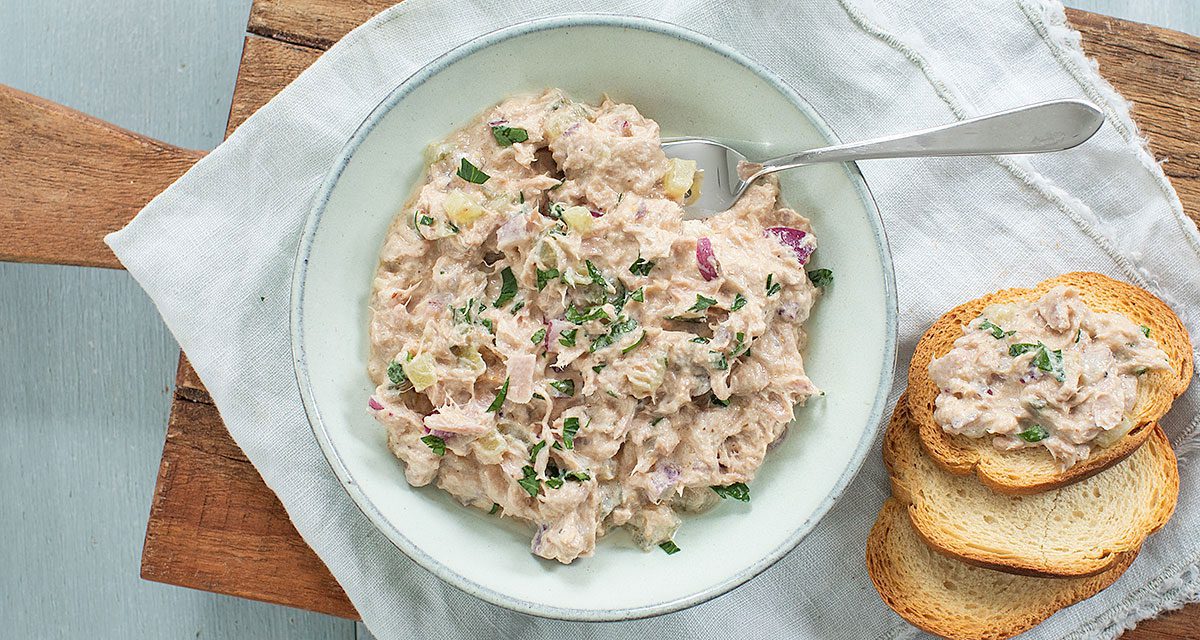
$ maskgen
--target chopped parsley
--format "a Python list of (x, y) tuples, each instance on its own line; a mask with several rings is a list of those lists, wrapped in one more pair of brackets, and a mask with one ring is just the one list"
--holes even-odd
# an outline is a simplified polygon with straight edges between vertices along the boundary
[(647, 331), (643, 330), (637, 341), (630, 345), (622, 349), (622, 355), (627, 354), (631, 352), (639, 347), (645, 342), (646, 336), (646, 332)]
[(773, 282), (774, 274), (769, 274), (766, 283), (766, 295), (769, 297), (778, 294), (781, 289), (781, 285), (777, 282)]
[(557, 220), (561, 220), (565, 208), (563, 204), (556, 202), (552, 202), (547, 205), (546, 215), (551, 218)]
[(541, 292), (549, 282), (554, 279), (560, 277), (560, 272), (556, 269), (551, 269), (545, 270), (537, 269), (536, 274), (537, 289)]
[(569, 379), (563, 380), (553, 380), (549, 382), (550, 386), (556, 391), (564, 397), (573, 397), (575, 393), (575, 385), (573, 380)]
[(579, 329), (564, 330), (561, 333), (558, 341), (561, 346), (572, 347), (576, 346), (576, 337)]
[(637, 328), (638, 324), (636, 320), (632, 318), (627, 318), (616, 322), (611, 325), (608, 333), (594, 338), (589, 346), (589, 352), (593, 353), (600, 349), (614, 344), (619, 338)]
[(716, 395), (711, 395), (710, 398), (712, 404), (722, 407), (728, 407), (730, 403), (730, 399), (722, 400), (715, 396)]
[(490, 176), (482, 171), (465, 158), (462, 158), (460, 167), (456, 173), (457, 176), (468, 182), (475, 184), (483, 184), (489, 180)]
[(737, 311), (744, 307), (747, 303), (747, 299), (740, 293), (736, 293), (732, 303), (730, 307), (730, 311)]
[(711, 486), (710, 488), (723, 499), (732, 499), (744, 502), (750, 502), (750, 490), (746, 484), (741, 482), (724, 486)]
[(540, 489), (540, 482), (537, 477), (537, 473), (531, 465), (525, 465), (522, 469), (523, 477), (517, 480), (518, 484), (532, 497), (536, 497)]
[(542, 449), (547, 445), (547, 441), (543, 440), (535, 444), (531, 449), (529, 458), (531, 462), (534, 462)]
[(679, 552), (681, 550), (674, 541), (669, 540), (657, 545), (668, 555), (672, 555)]
[(515, 316), (526, 304), (524, 300), (517, 300), (513, 305), (509, 312)]
[(1011, 345), (1008, 352), (1011, 357), (1018, 357), (1026, 353), (1034, 352), (1033, 365), (1043, 371), (1052, 373), (1057, 381), (1065, 381), (1065, 372), (1063, 368), (1063, 359), (1061, 350), (1050, 350), (1040, 340), (1037, 344), (1023, 343)]
[(611, 286), (597, 267), (589, 260), (585, 260), (587, 271), (593, 283), (598, 285), (606, 289)]
[(832, 271), (828, 269), (816, 269), (816, 270), (806, 272), (809, 279), (815, 286), (823, 289), (833, 284), (833, 280), (834, 280)]
[(579, 482), (584, 482), (591, 479), (590, 475), (583, 471), (568, 471), (561, 476), (568, 480)]
[(1074, 341), (1075, 343), (1079, 343), (1082, 333), (1082, 328), (1077, 328), (1077, 332)]
[(1151, 330), (1148, 326), (1144, 325), (1140, 325), (1141, 332), (1142, 332), (1145, 337), (1149, 338), (1151, 334)]
[(553, 489), (559, 489), (565, 483), (561, 477), (549, 477), (546, 481), (546, 485)]
[(497, 503), (493, 503), (493, 504), (489, 512), (488, 511), (489, 515), (493, 515), (497, 513), (500, 509), (500, 505)]
[(480, 324), (484, 326), (491, 334), (495, 333), (494, 325), (491, 319), (487, 318), (480, 319)]
[(1028, 352), (1033, 351), (1039, 348), (1039, 345), (1030, 343), (1017, 343), (1019, 344), (1014, 344), (1009, 347), (1009, 353), (1010, 357), (1018, 357)]
[(990, 332), (995, 339), (1002, 339), (1015, 334), (1015, 331), (1005, 331), (1000, 327), (986, 318), (978, 327), (982, 330)]
[(694, 305), (687, 310), (690, 312), (701, 312), (717, 304), (717, 300), (698, 294), (696, 296), (696, 301)]
[(418, 220), (418, 224), (424, 226), (432, 226), (435, 221), (431, 216), (427, 215), (421, 215)]
[(735, 358), (749, 351), (749, 346), (745, 339), (745, 334), (737, 331), (735, 341), (730, 351), (729, 356), (731, 358)]
[(443, 438), (435, 435), (427, 435), (420, 438), (421, 441), (428, 446), (433, 453), (439, 456), (444, 456), (446, 452), (446, 446)]
[(494, 399), (486, 411), (494, 413), (499, 411), (505, 401), (509, 387), (510, 379), (507, 377), (502, 386), (497, 391)]
[(592, 370), (596, 373), (598, 373), (606, 367), (607, 365), (606, 363), (602, 363), (592, 367)]
[(629, 297), (632, 300), (639, 302), (644, 302), (644, 287), (641, 287), (633, 292)]
[(693, 338), (688, 342), (702, 344), (706, 344), (710, 343), (710, 339), (706, 337), (702, 336), (697, 336)]
[(408, 381), (407, 375), (404, 371), (401, 363), (397, 361), (392, 361), (387, 368), (387, 375), (393, 386), (397, 386), (401, 385)]
[(630, 267), (629, 270), (633, 275), (648, 276), (655, 265), (655, 262), (644, 260), (640, 255)]
[(571, 416), (564, 419), (563, 428), (563, 438), (564, 446), (568, 449), (573, 449), (574, 439), (580, 428), (580, 421), (578, 417)]
[(573, 303), (567, 310), (565, 314), (566, 319), (574, 324), (581, 325), (587, 322), (609, 317), (601, 305), (590, 307), (585, 310), (579, 310)]
[(1039, 442), (1049, 437), (1049, 433), (1044, 427), (1036, 424), (1017, 434), (1019, 438), (1020, 438), (1026, 442), (1033, 443)]
[(727, 370), (729, 366), (726, 355), (724, 353), (716, 351), (710, 351), (710, 354), (714, 354), (716, 356), (712, 360), (713, 367), (718, 370)]
[(505, 267), (501, 272), (502, 281), (500, 294), (494, 302), (492, 306), (499, 308), (513, 299), (516, 295), (518, 288), (518, 284), (511, 267)]
[(482, 302), (477, 302), (474, 298), (470, 298), (463, 307), (451, 307), (452, 312), (453, 322), (457, 324), (472, 324), (479, 319), (479, 314), (486, 309), (486, 305)]
[(547, 333), (547, 329), (543, 327), (533, 334), (530, 339), (531, 343), (536, 344), (540, 344), (545, 340)]
[(528, 134), (525, 129), (500, 125), (491, 127), (492, 133), (498, 144), (503, 147), (511, 146), (514, 143), (528, 141)]

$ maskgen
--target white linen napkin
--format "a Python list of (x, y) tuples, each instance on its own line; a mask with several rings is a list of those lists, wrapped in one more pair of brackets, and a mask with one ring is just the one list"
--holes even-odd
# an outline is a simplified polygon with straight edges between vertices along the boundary
[[(374, 634), (382, 638), (567, 638), (762, 637), (899, 638), (918, 635), (880, 602), (867, 577), (863, 560), (865, 536), (888, 489), (880, 456), (872, 454), (847, 495), (798, 548), (772, 568), (733, 593), (686, 611), (649, 620), (596, 624), (565, 623), (516, 615), (463, 594), (421, 569), (374, 530), (337, 483), (311, 434), (292, 373), (288, 319), (291, 263), (312, 197), (345, 141), (380, 100), (419, 67), (466, 40), (516, 21), (571, 11), (622, 13), (668, 20), (723, 41), (770, 68), (804, 95), (845, 141), (902, 131), (1051, 98), (1082, 97), (1103, 106), (1109, 122), (1091, 142), (1069, 152), (1033, 157), (872, 161), (861, 167), (876, 196), (891, 239), (899, 291), (901, 354), (893, 400), (903, 388), (907, 360), (921, 331), (949, 306), (993, 289), (1027, 285), (1071, 269), (1099, 271), (1146, 287), (1176, 308), (1195, 337), (1200, 335), (1200, 237), (1130, 119), (1128, 105), (1095, 71), (1056, 0), (993, 0), (913, 3), (903, 0), (763, 0), (733, 4), (717, 0), (407, 0), (352, 32), (107, 242), (155, 303), (213, 397), (232, 435), (285, 505), (297, 528), (335, 575)], [(1129, 572), (1100, 596), (1056, 615), (1030, 637), (1106, 638), (1163, 609), (1200, 599), (1200, 469), (1191, 458), (1200, 439), (1200, 385), (1195, 385), (1163, 423), (1181, 455), (1182, 486), (1178, 512), (1166, 529), (1151, 539)]]

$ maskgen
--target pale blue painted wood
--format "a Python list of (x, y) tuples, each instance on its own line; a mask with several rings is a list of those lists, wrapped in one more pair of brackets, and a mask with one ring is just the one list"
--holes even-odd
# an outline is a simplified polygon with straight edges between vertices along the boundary
[[(144, 294), (125, 272), (46, 266), (0, 264), (0, 443), (0, 597), (0, 636), (7, 638), (308, 638), (349, 640), (355, 636), (355, 624), (317, 614), (143, 581), (138, 576), (143, 535), (164, 437), (178, 348)], [(250, 0), (0, 0), (0, 82), (68, 105), (120, 125), (181, 146), (211, 149), (223, 138)]]
[[(124, 272), (0, 263), (0, 451), (0, 568), (0, 613), (6, 638), (355, 638), (356, 625), (320, 615), (142, 581), (137, 577), (143, 533), (163, 439), (178, 349), (147, 299)], [(139, 132), (182, 146), (210, 149), (222, 139), (250, 0), (0, 0), (0, 82), (68, 105)], [(1200, 3), (1193, 0), (1067, 0), (1066, 5), (1200, 34)], [(357, 624), (357, 637), (371, 637)]]

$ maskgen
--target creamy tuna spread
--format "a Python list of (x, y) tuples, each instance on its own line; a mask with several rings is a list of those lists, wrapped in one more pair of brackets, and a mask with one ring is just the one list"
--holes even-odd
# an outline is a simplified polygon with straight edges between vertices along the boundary
[(993, 305), (964, 327), (964, 333), (946, 355), (929, 363), (929, 374), (940, 389), (935, 405), (934, 419), (945, 431), (977, 438), (992, 435), (995, 448), (1004, 450), (1044, 446), (1063, 469), (1088, 458), (1094, 446), (1110, 446), (1133, 427), (1128, 417), (1136, 403), (1139, 377), (1149, 371), (1170, 368), (1166, 354), (1157, 346), (1147, 327), (1140, 327), (1121, 314), (1090, 311), (1074, 288), (1059, 286), (1034, 302)]
[(592, 554), (598, 537), (624, 526), (643, 547), (675, 552), (679, 512), (704, 510), (725, 497), (748, 501), (748, 487), (770, 446), (783, 436), (796, 406), (818, 392), (801, 364), (806, 322), (818, 291), (803, 268), (816, 244), (807, 218), (780, 204), (777, 182), (766, 180), (751, 188), (734, 208), (703, 221), (684, 220), (683, 203), (698, 183), (694, 163), (667, 159), (660, 146), (659, 126), (631, 106), (606, 100), (595, 108), (550, 89), (541, 95), (509, 98), (429, 150), (427, 176), (398, 215), (385, 241), (371, 301), (369, 373), (378, 386), (368, 403), (413, 486), (435, 483), (467, 506), (533, 525), (532, 553), (565, 563)]

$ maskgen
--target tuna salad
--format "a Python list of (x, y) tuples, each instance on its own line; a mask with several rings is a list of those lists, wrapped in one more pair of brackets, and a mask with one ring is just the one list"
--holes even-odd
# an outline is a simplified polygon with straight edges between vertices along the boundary
[(698, 512), (725, 498), (749, 500), (749, 487), (769, 448), (784, 435), (796, 406), (818, 392), (803, 367), (804, 325), (819, 291), (803, 268), (816, 246), (808, 219), (779, 203), (778, 183), (767, 179), (753, 186), (733, 208), (703, 221), (684, 220), (684, 202), (699, 186), (694, 163), (666, 158), (660, 146), (659, 126), (629, 105), (611, 101), (591, 107), (552, 89), (540, 95), (509, 98), (429, 150), (427, 175), (398, 215), (385, 239), (371, 297), (369, 374), (377, 385), (368, 406), (387, 431), (389, 449), (403, 462), (407, 481), (416, 487), (433, 483), (467, 506), (532, 524), (532, 553), (564, 563), (592, 554), (598, 538), (624, 526), (641, 546), (674, 553), (680, 512)]
[(1112, 445), (1134, 427), (1128, 417), (1136, 405), (1139, 377), (1149, 371), (1171, 368), (1166, 355), (1157, 345), (1147, 327), (1137, 325), (1119, 313), (1095, 313), (1085, 305), (1076, 289), (1059, 285), (1034, 302), (993, 305), (963, 328), (964, 335), (956, 340), (951, 351), (929, 363), (929, 374), (941, 391), (935, 402), (934, 420), (948, 432), (976, 438), (992, 436), (994, 446), (1001, 451), (1043, 446), (1064, 470), (1089, 457), (1093, 448)]

